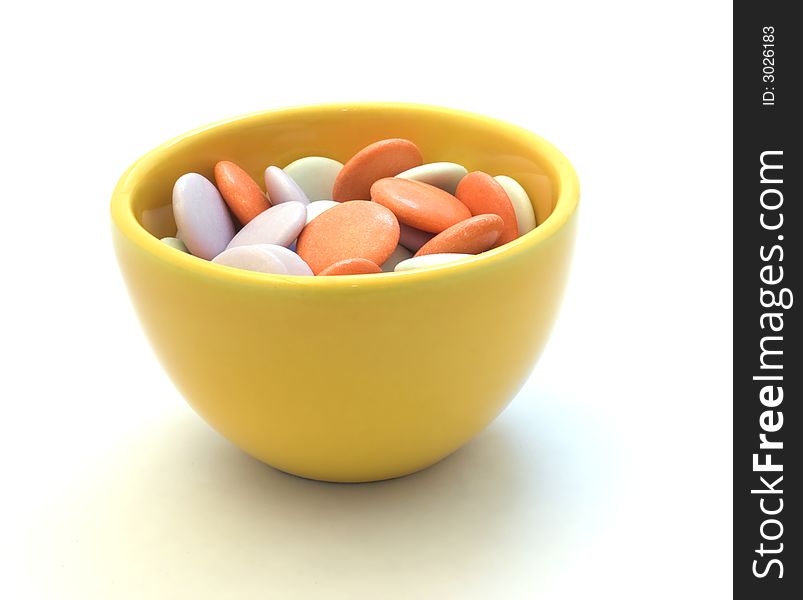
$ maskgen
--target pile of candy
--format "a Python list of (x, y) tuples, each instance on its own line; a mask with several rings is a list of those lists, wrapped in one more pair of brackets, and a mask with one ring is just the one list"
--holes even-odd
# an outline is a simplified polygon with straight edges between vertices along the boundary
[(440, 162), (424, 164), (421, 152), (413, 142), (403, 139), (388, 139), (369, 144), (344, 165), (329, 158), (315, 156), (298, 159), (282, 169), (271, 165), (264, 171), (265, 191), (242, 169), (230, 161), (219, 161), (214, 168), (215, 185), (197, 172), (180, 176), (173, 189), (173, 208), (178, 237), (161, 240), (182, 251), (219, 264), (266, 273), (293, 275), (350, 275), (405, 271), (455, 261), (508, 243), (537, 226), (533, 208), (526, 192), (515, 180), (505, 176), (493, 177), (481, 171), (470, 172), (456, 163)]

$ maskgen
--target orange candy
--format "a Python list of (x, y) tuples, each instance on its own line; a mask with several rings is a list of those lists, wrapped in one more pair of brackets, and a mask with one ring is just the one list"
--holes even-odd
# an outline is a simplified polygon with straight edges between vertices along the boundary
[(393, 213), (383, 206), (369, 201), (350, 201), (331, 208), (322, 213), (307, 224), (297, 240), (297, 252), (316, 275), (331, 265), (345, 259), (364, 258), (378, 265), (383, 264), (391, 255), (397, 246), (399, 238), (399, 224)]
[(483, 252), (493, 247), (498, 240), (504, 228), (504, 221), (496, 214), (484, 214), (469, 218), (448, 228), (433, 238), (418, 250), (415, 256), (443, 253), (476, 254)]
[(220, 161), (215, 165), (214, 172), (215, 180), (220, 193), (228, 206), (240, 223), (245, 225), (259, 214), (272, 206), (259, 186), (244, 170), (234, 163), (229, 161)]
[(396, 216), (401, 223), (431, 233), (438, 233), (472, 216), (468, 208), (456, 198), (447, 192), (423, 182), (393, 177), (388, 177), (375, 182), (371, 188), (371, 199), (375, 202), (389, 208)]
[(318, 273), (319, 276), (348, 275), (372, 274), (381, 273), (382, 269), (375, 263), (369, 260), (362, 258), (351, 258), (339, 261), (330, 265)]
[(518, 227), (516, 215), (513, 206), (501, 185), (492, 177), (486, 173), (479, 171), (474, 171), (465, 176), (458, 185), (456, 192), (457, 198), (467, 206), (472, 215), (493, 214), (500, 216), (504, 223), (504, 228), (494, 247), (500, 246), (513, 240), (518, 237)]
[(332, 199), (341, 202), (351, 200), (366, 200), (370, 198), (370, 189), (373, 183), (381, 178), (393, 176), (423, 164), (423, 160), (420, 150), (413, 142), (403, 139), (386, 139), (371, 144), (362, 149), (347, 162), (336, 177), (332, 192)]

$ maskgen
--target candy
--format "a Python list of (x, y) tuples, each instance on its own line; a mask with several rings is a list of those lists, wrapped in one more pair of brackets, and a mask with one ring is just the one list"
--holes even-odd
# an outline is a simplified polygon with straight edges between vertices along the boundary
[(273, 274), (292, 275), (312, 275), (311, 271), (300, 257), (283, 247), (267, 244), (256, 244), (258, 245), (238, 246), (226, 250), (214, 258), (212, 262), (223, 265), (247, 270)]
[(329, 200), (318, 200), (320, 201), (310, 202), (306, 208), (307, 212), (306, 223), (307, 224), (320, 214), (329, 209), (339, 205), (341, 203)]
[(335, 262), (318, 273), (319, 276), (348, 275), (374, 274), (382, 272), (382, 269), (372, 261), (362, 258), (351, 258)]
[(505, 176), (495, 176), (494, 178), (505, 191), (514, 209), (516, 216), (519, 236), (523, 235), (536, 227), (536, 219), (532, 204), (527, 193), (519, 183), (511, 177)]
[[(423, 163), (420, 151), (409, 139), (390, 139), (369, 144), (343, 165), (336, 160), (314, 155), (293, 161), (283, 170), (271, 165), (264, 172), (266, 192), (240, 167), (228, 160), (216, 163), (214, 171), (220, 194), (212, 183), (196, 172), (180, 176), (173, 189), (173, 211), (178, 232), (175, 238), (161, 238), (165, 244), (223, 265), (255, 271), (285, 275), (357, 275), (407, 271), (450, 263), (501, 246), (536, 227), (535, 211), (525, 190), (513, 178), (476, 171), (469, 173), (460, 164), (445, 162)], [(244, 224), (237, 234), (229, 210)], [(170, 232), (171, 224), (159, 230), (162, 236)]]
[(272, 207), (251, 220), (228, 244), (228, 248), (258, 244), (270, 244), (287, 247), (298, 237), (305, 225), (307, 213), (306, 206), (299, 202), (287, 202)]
[(280, 260), (285, 267), (288, 275), (298, 275), (311, 276), (313, 274), (310, 268), (298, 254), (282, 246), (276, 245), (270, 245), (266, 244), (265, 246), (269, 246), (269, 250), (274, 256)]
[(312, 203), (321, 200), (329, 200), (333, 197), (332, 192), (335, 179), (342, 169), (344, 164), (332, 159), (318, 156), (311, 156), (296, 160), (285, 167), (284, 172), (294, 180)]
[(454, 196), (431, 185), (411, 180), (388, 177), (375, 182), (371, 188), (371, 200), (390, 209), (400, 222), (415, 228), (432, 233), (438, 233), (455, 224), (472, 216), (468, 208)]
[(395, 272), (401, 272), (415, 270), (428, 267), (437, 266), (454, 262), (472, 256), (471, 254), (453, 254), (433, 254), (422, 256), (417, 256), (401, 262), (395, 268)]
[(267, 195), (271, 204), (276, 205), (289, 202), (299, 202), (305, 205), (309, 204), (309, 200), (297, 183), (281, 169), (275, 166), (268, 166), (264, 173), (264, 178)]
[(185, 244), (179, 239), (175, 237), (165, 237), (160, 240), (164, 243), (180, 251), (185, 253), (189, 253), (189, 252)]
[(398, 263), (413, 257), (413, 253), (402, 245), (398, 245), (389, 258), (381, 265), (381, 270), (384, 272), (392, 272)]
[(458, 164), (447, 162), (436, 162), (421, 165), (398, 174), (396, 177), (414, 180), (429, 184), (439, 188), (453, 195), (454, 195), (459, 181), (468, 173), (466, 168)]
[(211, 182), (198, 173), (187, 173), (178, 179), (173, 187), (172, 200), (174, 217), (179, 232), (178, 236), (194, 256), (210, 260), (223, 251), (234, 236), (234, 226), (225, 203), (219, 192)]
[(403, 139), (387, 139), (370, 144), (361, 150), (345, 164), (335, 180), (332, 193), (332, 199), (341, 202), (351, 200), (369, 200), (371, 187), (376, 181), (385, 177), (391, 177), (414, 167), (419, 166), (423, 163), (421, 152), (413, 142)]
[(259, 214), (270, 207), (270, 204), (259, 186), (244, 170), (234, 163), (229, 161), (220, 161), (215, 165), (214, 172), (216, 184), (224, 200), (240, 223), (246, 224)]
[(437, 235), (418, 250), (415, 256), (420, 256), (443, 253), (477, 254), (491, 249), (498, 240), (504, 228), (504, 223), (499, 215), (491, 214), (485, 214), (472, 217), (454, 225)]
[(381, 266), (391, 255), (397, 246), (399, 237), (399, 227), (397, 219), (390, 210), (374, 202), (360, 201), (350, 201), (329, 209), (310, 222), (302, 231), (297, 243), (297, 252), (303, 258), (316, 274), (336, 262), (351, 258), (365, 258)]
[(415, 252), (432, 238), (434, 234), (416, 229), (407, 225), (400, 223), (400, 244), (412, 252)]
[(459, 184), (456, 193), (457, 198), (468, 207), (472, 215), (489, 214), (498, 214), (504, 222), (504, 228), (502, 234), (496, 244), (497, 247), (518, 238), (518, 224), (513, 206), (502, 186), (492, 177), (486, 173), (479, 171), (474, 171), (465, 176)]

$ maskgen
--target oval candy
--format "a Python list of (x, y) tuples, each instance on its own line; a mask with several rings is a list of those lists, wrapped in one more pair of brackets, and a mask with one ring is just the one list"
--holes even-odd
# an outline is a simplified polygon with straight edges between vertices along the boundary
[(504, 223), (499, 215), (491, 214), (484, 214), (472, 217), (449, 228), (434, 237), (417, 251), (416, 256), (422, 256), (442, 253), (477, 254), (493, 248), (501, 235), (504, 228)]
[(239, 246), (227, 249), (212, 259), (213, 263), (234, 267), (251, 271), (274, 274), (288, 274), (288, 271), (282, 260), (270, 251), (270, 245), (266, 244), (256, 244), (258, 245)]
[(421, 152), (414, 143), (405, 139), (395, 138), (378, 141), (367, 146), (354, 155), (343, 167), (334, 182), (332, 194), (332, 199), (341, 202), (351, 200), (366, 200), (370, 198), (370, 190), (374, 182), (385, 177), (391, 177), (414, 167), (419, 166), (423, 163)]
[(362, 258), (349, 258), (337, 262), (327, 267), (317, 274), (320, 276), (347, 275), (375, 274), (382, 272), (382, 269), (372, 261)]
[(240, 223), (244, 225), (271, 206), (258, 184), (241, 167), (230, 161), (219, 161), (214, 168), (215, 181), (224, 200)]
[(401, 223), (431, 233), (439, 233), (451, 226), (472, 216), (468, 208), (454, 196), (434, 186), (413, 180), (388, 177), (376, 181), (371, 188), (371, 200), (384, 206), (393, 212)]
[(314, 219), (306, 226), (298, 237), (297, 252), (313, 270), (316, 275), (327, 267), (339, 261), (351, 258), (364, 258), (378, 265), (383, 264), (390, 256), (398, 244), (399, 234), (399, 226), (396, 218), (390, 210), (376, 203), (365, 201), (349, 201), (329, 209)]
[(400, 173), (395, 177), (415, 180), (432, 185), (454, 195), (458, 184), (463, 177), (468, 173), (467, 169), (461, 165), (449, 162), (436, 162), (434, 163), (427, 163)]
[(235, 235), (234, 225), (225, 202), (216, 188), (208, 179), (197, 173), (188, 173), (178, 178), (172, 191), (172, 202), (174, 217), (182, 241), (194, 256), (210, 260), (222, 252)]
[(313, 274), (310, 268), (298, 254), (283, 246), (266, 244), (267, 248), (275, 257), (281, 261), (289, 275), (312, 276)]
[(414, 257), (399, 263), (394, 270), (396, 272), (401, 272), (414, 270), (446, 264), (458, 261), (465, 258), (474, 256), (470, 254), (431, 254), (423, 256)]
[(293, 179), (311, 202), (322, 200), (331, 200), (334, 182), (344, 165), (338, 161), (329, 158), (318, 156), (309, 156), (294, 161), (284, 168), (284, 172)]
[(307, 276), (313, 275), (311, 269), (298, 255), (284, 247), (270, 244), (254, 244), (256, 245), (240, 246), (228, 249), (213, 259), (214, 263), (265, 273)]
[(270, 203), (274, 205), (291, 202), (299, 202), (305, 205), (309, 204), (309, 200), (297, 183), (279, 167), (273, 166), (268, 166), (264, 173), (264, 178), (267, 196)]
[(489, 214), (498, 214), (504, 222), (504, 229), (495, 247), (500, 246), (513, 240), (518, 237), (518, 224), (513, 206), (504, 189), (495, 179), (486, 173), (479, 171), (474, 171), (465, 176), (459, 184), (456, 193), (457, 198), (468, 207), (472, 215)]
[(259, 244), (270, 244), (287, 247), (296, 239), (304, 227), (307, 213), (305, 205), (299, 202), (288, 202), (275, 205), (254, 218), (233, 237), (227, 247), (232, 248), (240, 246)]
[(533, 206), (527, 193), (521, 185), (513, 178), (506, 176), (495, 176), (494, 178), (505, 191), (513, 207), (516, 216), (519, 236), (523, 235), (536, 227), (536, 219)]

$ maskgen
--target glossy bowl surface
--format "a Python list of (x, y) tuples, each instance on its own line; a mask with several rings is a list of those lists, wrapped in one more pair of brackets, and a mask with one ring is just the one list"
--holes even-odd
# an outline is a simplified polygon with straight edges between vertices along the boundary
[[(216, 123), (171, 140), (143, 156), (122, 176), (113, 194), (111, 206), (115, 251), (135, 309), (158, 358), (186, 400), (211, 426), (249, 454), (281, 470), (313, 479), (356, 482), (396, 477), (425, 468), (459, 448), (491, 422), (512, 399), (529, 374), (546, 343), (561, 301), (574, 243), (579, 186), (573, 168), (557, 149), (531, 132), (495, 119), (445, 108), (395, 103), (356, 103), (271, 110)], [(447, 161), (518, 180), (533, 200), (539, 227), (511, 243), (460, 263), (414, 272), (342, 277), (300, 277), (267, 275), (219, 266), (177, 251), (157, 238), (176, 234), (170, 204), (173, 181), (191, 170), (211, 178), (217, 160), (234, 160), (259, 181), (267, 164), (283, 166), (305, 155), (322, 155), (344, 161), (368, 143), (388, 137), (405, 137), (419, 144), (426, 162)]]

